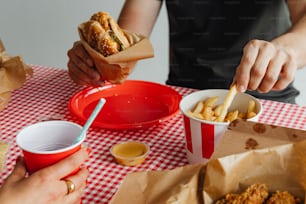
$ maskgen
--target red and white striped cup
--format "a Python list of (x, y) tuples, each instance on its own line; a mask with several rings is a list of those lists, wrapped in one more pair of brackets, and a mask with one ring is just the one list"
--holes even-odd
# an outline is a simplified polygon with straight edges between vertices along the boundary
[[(204, 101), (206, 98), (218, 96), (219, 98), (216, 104), (221, 104), (224, 100), (229, 90), (221, 89), (208, 89), (194, 92), (186, 96), (181, 100), (180, 105), (180, 109), (183, 114), (185, 131), (186, 147), (187, 159), (190, 164), (199, 163), (205, 163), (209, 160), (227, 128), (229, 124), (228, 122), (214, 122), (195, 118), (187, 114), (188, 111), (192, 110), (199, 101)], [(254, 97), (248, 94), (239, 92), (235, 97), (230, 107), (229, 106), (229, 111), (237, 110), (240, 112), (247, 112), (248, 104), (249, 100), (254, 100), (256, 105), (256, 114), (257, 115), (247, 120), (253, 121), (257, 121), (258, 118), (262, 110), (262, 107), (259, 101)]]

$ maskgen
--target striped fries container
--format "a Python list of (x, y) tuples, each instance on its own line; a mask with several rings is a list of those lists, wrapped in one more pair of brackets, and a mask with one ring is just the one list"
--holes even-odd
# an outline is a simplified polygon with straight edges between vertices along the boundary
[[(196, 105), (201, 101), (205, 101), (206, 98), (219, 96), (215, 104), (222, 104), (227, 95), (229, 90), (221, 89), (209, 89), (194, 92), (186, 96), (181, 100), (180, 105), (180, 110), (182, 113), (184, 121), (185, 135), (185, 145), (186, 149), (187, 159), (190, 164), (200, 163), (204, 163), (208, 162), (222, 137), (228, 126), (230, 122), (217, 122), (206, 120), (200, 119), (189, 114), (189, 111), (193, 110)], [(228, 110), (229, 112), (237, 110), (242, 113), (246, 113), (248, 109), (250, 99), (251, 100), (255, 101), (255, 110), (256, 115), (246, 120), (257, 121), (259, 116), (262, 111), (262, 107), (258, 99), (248, 94), (238, 92), (234, 98)]]

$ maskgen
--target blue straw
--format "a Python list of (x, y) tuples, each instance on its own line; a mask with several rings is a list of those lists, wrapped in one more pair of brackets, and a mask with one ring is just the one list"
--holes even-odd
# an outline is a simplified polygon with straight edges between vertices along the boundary
[(75, 144), (82, 140), (85, 134), (92, 123), (98, 114), (105, 103), (107, 101), (103, 98), (101, 98), (93, 111), (90, 116), (87, 120), (85, 124), (77, 138), (74, 140), (73, 144)]

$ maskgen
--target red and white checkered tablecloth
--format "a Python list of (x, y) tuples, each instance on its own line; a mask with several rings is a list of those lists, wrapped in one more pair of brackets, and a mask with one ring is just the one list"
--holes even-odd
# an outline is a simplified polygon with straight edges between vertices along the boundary
[[(90, 128), (87, 137), (86, 142), (91, 149), (91, 153), (90, 158), (87, 163), (89, 167), (90, 173), (89, 182), (83, 198), (83, 204), (101, 204), (108, 203), (118, 188), (123, 179), (128, 172), (172, 169), (187, 164), (184, 145), (184, 128), (181, 114), (178, 114), (171, 119), (159, 125), (142, 130), (131, 130), (117, 131), (105, 130), (98, 128)], [(17, 156), (21, 153), (15, 142), (15, 136), (19, 130), (28, 125), (50, 118), (56, 118), (75, 122), (81, 124), (79, 120), (71, 115), (68, 109), (68, 102), (71, 96), (83, 88), (76, 85), (71, 81), (65, 70), (47, 67), (37, 66), (33, 66), (34, 72), (34, 76), (28, 79), (25, 85), (13, 93), (9, 106), (0, 112), (1, 140), (9, 142), (10, 148), (7, 155), (6, 166), (4, 170), (0, 175), (0, 185), (12, 170)], [(261, 117), (259, 118), (259, 122), (280, 126), (299, 129), (306, 129), (306, 107), (295, 105), (271, 101), (261, 100), (264, 110)], [(138, 140), (149, 144), (151, 151), (145, 163), (135, 167), (127, 167), (121, 166), (115, 163), (109, 151), (112, 145), (126, 140)], [(194, 91), (193, 89), (178, 87), (172, 87), (183, 96)]]

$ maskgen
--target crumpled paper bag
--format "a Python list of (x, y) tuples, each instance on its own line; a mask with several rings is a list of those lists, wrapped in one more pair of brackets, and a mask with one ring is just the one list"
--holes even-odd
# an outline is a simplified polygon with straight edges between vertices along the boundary
[(7, 153), (9, 146), (8, 144), (0, 140), (0, 171), (2, 171), (4, 166), (6, 153)]
[(242, 120), (236, 120), (231, 123), (228, 128), (218, 146), (212, 156), (212, 158), (216, 158), (238, 153), (245, 152), (252, 149), (260, 149), (267, 148), (280, 145), (302, 141), (306, 139), (306, 131), (301, 130), (297, 129), (287, 128), (259, 123), (253, 122), (249, 122)]
[(211, 204), (218, 199), (219, 199), (229, 192), (240, 193), (254, 183), (263, 183), (267, 185), (270, 192), (283, 191), (287, 191), (299, 198), (305, 201), (306, 185), (306, 139), (305, 141), (255, 150), (228, 156), (211, 160), (208, 164), (204, 185), (203, 195), (205, 204)]
[(203, 181), (205, 174), (205, 166), (201, 164), (197, 164), (195, 165), (189, 165), (182, 167), (177, 168), (173, 170), (159, 171), (137, 172), (128, 174), (119, 189), (115, 195), (109, 203), (110, 204), (120, 204), (124, 203), (143, 204), (168, 204), (181, 203), (179, 204), (188, 203), (201, 203), (200, 200), (203, 200), (198, 192), (201, 192), (203, 185)]
[(22, 59), (21, 56), (11, 56), (6, 54), (5, 52), (5, 48), (0, 38), (0, 111), (4, 109), (7, 105), (8, 104), (11, 97), (11, 92), (19, 88), (23, 85), (26, 80), (26, 76), (28, 75), (32, 76), (33, 75), (33, 71), (31, 67), (25, 64)]
[(124, 50), (112, 55), (105, 57), (100, 53), (94, 49), (88, 44), (84, 38), (80, 29), (81, 23), (78, 28), (80, 39), (83, 45), (87, 51), (94, 61), (96, 68), (101, 75), (102, 79), (115, 84), (119, 84), (123, 83), (133, 70), (134, 66), (138, 60), (154, 57), (154, 53), (153, 48), (148, 38), (139, 34), (133, 33), (123, 30), (126, 34), (131, 45), (131, 46)]
[[(267, 184), (270, 191), (282, 190), (286, 190), (305, 201), (306, 183), (306, 132), (301, 130), (292, 129), (261, 124), (260, 123), (248, 122), (240, 120), (230, 125), (211, 160), (205, 164), (189, 165), (172, 170), (164, 171), (138, 172), (128, 174), (120, 187), (110, 202), (112, 204), (123, 203), (144, 204), (182, 204), (186, 203), (203, 204), (212, 204), (227, 193), (240, 193), (252, 184), (260, 182)], [(253, 146), (248, 144), (250, 138), (254, 139)]]

